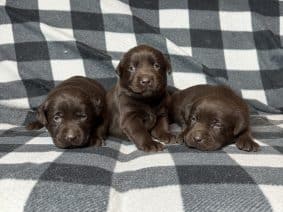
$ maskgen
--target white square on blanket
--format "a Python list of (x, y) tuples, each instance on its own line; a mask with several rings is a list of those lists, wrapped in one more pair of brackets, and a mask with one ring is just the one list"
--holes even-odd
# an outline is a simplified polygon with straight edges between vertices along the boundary
[(283, 200), (282, 202), (283, 186), (281, 185), (259, 185), (259, 187), (265, 196), (268, 200), (271, 206), (273, 211), (276, 212), (282, 212), (283, 210)]
[(82, 76), (86, 76), (84, 66), (82, 59), (75, 59), (71, 60), (51, 60), (51, 64), (52, 72), (54, 80), (58, 80), (61, 81), (76, 75)]
[(130, 9), (129, 5), (122, 2), (118, 0), (106, 1), (108, 0), (103, 0), (99, 2), (101, 3), (100, 4), (101, 8), (103, 14), (122, 14), (130, 15), (132, 14)]
[(6, 0), (0, 0), (0, 6), (5, 6), (6, 4)]
[(258, 71), (259, 69), (258, 58), (257, 53), (255, 49), (249, 50), (224, 49), (224, 55), (225, 59), (226, 67), (228, 70), (233, 70), (252, 71)]
[(109, 212), (124, 211), (133, 211), (137, 212), (154, 211), (170, 212), (177, 211), (183, 211), (183, 204), (181, 195), (180, 186), (176, 185), (169, 185), (171, 186), (166, 186), (151, 188), (135, 189), (125, 192), (119, 192), (112, 188), (111, 187), (110, 194), (109, 203), (107, 211)]
[[(163, 153), (159, 154), (155, 154), (143, 156), (139, 157), (127, 162), (123, 162), (117, 161), (115, 169), (115, 173), (120, 173), (130, 171), (134, 171), (158, 166), (159, 167), (174, 166), (174, 162), (170, 154), (168, 153)], [(133, 146), (127, 146), (125, 144), (122, 148), (123, 153), (129, 154), (130, 151), (134, 151), (137, 149)], [(156, 161), (153, 164), (152, 161)]]
[[(55, 151), (37, 152), (17, 152), (15, 151), (8, 154), (7, 154), (1, 158), (0, 159), (0, 164), (5, 164), (9, 165), (14, 164), (22, 164), (27, 163), (40, 164), (53, 162), (57, 158), (63, 153), (59, 151)], [(18, 148), (27, 148), (25, 145), (21, 147)]]
[(73, 30), (71, 29), (67, 29), (54, 27), (43, 23), (40, 23), (40, 27), (41, 31), (45, 37), (46, 40), (49, 41), (74, 41), (75, 39), (73, 34)]
[(114, 68), (115, 69), (116, 69), (120, 61), (118, 60), (113, 60), (111, 61)]
[(1, 179), (0, 182), (0, 187), (2, 192), (0, 192), (1, 206), (1, 211), (7, 211), (5, 212), (12, 211), (24, 211), (24, 209), (25, 205), (34, 186), (35, 186), (37, 182), (36, 180), (32, 180), (12, 179)]
[(244, 12), (224, 11), (220, 11), (219, 13), (221, 30), (226, 31), (246, 31), (251, 32), (252, 30), (251, 12)]
[(0, 67), (1, 73), (0, 82), (2, 83), (14, 81), (21, 80), (21, 79), (18, 72), (17, 62), (13, 61), (9, 61), (5, 60), (7, 61), (0, 61)]
[(69, 11), (71, 10), (70, 3), (70, 1), (68, 0), (38, 0), (38, 4), (39, 10), (54, 10)]
[(255, 90), (241, 89), (241, 93), (243, 97), (243, 98), (247, 99), (251, 99), (258, 100), (258, 101), (264, 103), (262, 104), (267, 104), (267, 101), (266, 96), (264, 90)]
[(131, 33), (123, 33), (109, 32), (105, 32), (106, 46), (107, 51), (111, 51), (124, 52), (128, 51), (129, 49), (135, 47), (137, 44), (135, 36), (135, 34)]
[(159, 12), (160, 29), (161, 28), (185, 28), (185, 29), (189, 28), (189, 17), (188, 10), (186, 9), (161, 9)]
[(0, 105), (2, 105), (7, 107), (16, 108), (25, 109), (29, 109), (30, 107), (28, 99), (28, 97), (26, 97), (24, 98), (7, 99), (1, 99), (0, 101)]
[(200, 73), (192, 73), (176, 72), (172, 72), (173, 79), (174, 83), (174, 86), (180, 89), (184, 89), (195, 85), (202, 84), (206, 84), (207, 82), (204, 74)]
[(187, 55), (192, 56), (192, 48), (190, 47), (182, 46), (178, 46), (174, 43), (168, 39), (166, 39), (166, 43), (168, 51), (170, 55), (174, 55), (189, 56)]
[(14, 38), (13, 34), (12, 25), (10, 24), (2, 24), (4, 25), (0, 25), (0, 44), (9, 44), (14, 43)]

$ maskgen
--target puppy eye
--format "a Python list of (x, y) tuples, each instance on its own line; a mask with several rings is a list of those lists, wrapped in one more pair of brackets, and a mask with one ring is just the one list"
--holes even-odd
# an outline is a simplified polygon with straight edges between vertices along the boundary
[(128, 71), (131, 72), (135, 72), (136, 68), (135, 67), (131, 65), (130, 67), (129, 65)]
[(193, 115), (192, 117), (191, 115), (191, 122), (196, 122), (197, 121), (197, 117)]
[(153, 67), (155, 70), (159, 70), (160, 69), (160, 65), (158, 63), (154, 63), (153, 66)]
[(86, 119), (87, 117), (88, 116), (84, 113), (78, 113), (77, 116), (82, 120)]
[(220, 122), (214, 122), (213, 124), (212, 122), (212, 127), (217, 128), (221, 128), (222, 126)]
[(87, 118), (87, 115), (84, 113), (83, 112), (80, 116), (82, 119)]
[(62, 121), (62, 117), (59, 115), (55, 115), (53, 118), (54, 121), (58, 123)]

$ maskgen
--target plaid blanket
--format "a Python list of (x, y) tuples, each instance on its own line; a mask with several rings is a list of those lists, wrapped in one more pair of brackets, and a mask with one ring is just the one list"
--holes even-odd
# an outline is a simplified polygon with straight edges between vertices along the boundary
[[(283, 110), (283, 2), (272, 0), (198, 0), (180, 1), (162, 0), (156, 1), (140, 0), (83, 0), (20, 0), (0, 0), (0, 177), (0, 211), (167, 211), (283, 211), (283, 115), (279, 115)], [(225, 84), (230, 86), (250, 103), (252, 114), (251, 119), (253, 135), (262, 148), (259, 153), (246, 153), (239, 150), (233, 145), (216, 152), (203, 152), (178, 145), (169, 145), (163, 153), (147, 154), (137, 150), (133, 144), (113, 138), (108, 138), (106, 147), (62, 150), (54, 146), (46, 130), (28, 132), (22, 127), (34, 117), (34, 110), (42, 101), (50, 90), (61, 81), (73, 75), (82, 75), (97, 79), (108, 89), (116, 82), (115, 68), (124, 51), (141, 43), (149, 44), (163, 51), (170, 59), (174, 71), (169, 78), (169, 84), (182, 88), (202, 83)], [(175, 125), (172, 130), (178, 130)]]

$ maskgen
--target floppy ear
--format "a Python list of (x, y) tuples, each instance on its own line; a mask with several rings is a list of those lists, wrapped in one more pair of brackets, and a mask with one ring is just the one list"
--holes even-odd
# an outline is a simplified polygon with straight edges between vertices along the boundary
[(186, 104), (184, 108), (181, 109), (181, 113), (182, 121), (184, 124), (188, 122), (191, 111), (193, 104), (189, 103), (190, 104)]
[(120, 78), (121, 74), (121, 68), (122, 64), (121, 66), (121, 60), (115, 70), (116, 73)]
[(45, 126), (46, 126), (48, 122), (47, 119), (47, 108), (48, 102), (46, 101), (44, 102), (37, 108), (37, 112), (36, 117), (39, 122)]
[(240, 111), (235, 111), (235, 117), (234, 115), (236, 122), (234, 128), (233, 135), (236, 136), (238, 135), (247, 128), (247, 123), (248, 125), (247, 121), (244, 116)]
[(163, 54), (165, 64), (165, 68), (169, 75), (170, 73), (171, 75), (172, 70), (171, 63), (170, 65), (169, 58), (164, 55)]
[(122, 71), (124, 64), (125, 59), (124, 56), (123, 57), (120, 61), (118, 65), (119, 66), (117, 66), (115, 71), (118, 76), (121, 77), (122, 73)]
[(90, 101), (92, 101), (93, 106), (95, 109), (95, 113), (98, 117), (99, 116), (102, 110), (102, 103), (101, 99), (97, 98), (94, 98)]

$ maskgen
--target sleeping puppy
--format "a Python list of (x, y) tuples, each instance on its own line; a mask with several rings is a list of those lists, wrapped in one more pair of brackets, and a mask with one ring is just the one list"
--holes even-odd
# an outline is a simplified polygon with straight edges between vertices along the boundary
[(96, 81), (85, 77), (75, 76), (64, 81), (52, 90), (48, 95), (45, 101), (37, 108), (37, 121), (30, 123), (26, 128), (30, 130), (46, 127), (51, 135), (54, 143), (57, 147), (62, 148), (82, 147), (83, 146), (92, 145), (101, 146), (105, 135), (107, 131), (107, 125), (105, 125), (105, 117), (106, 113), (105, 98), (106, 92), (102, 86)]
[(166, 88), (167, 84), (167, 73), (171, 71), (171, 66), (163, 54), (158, 50), (146, 45), (140, 45), (129, 50), (123, 57), (118, 66), (116, 71), (119, 76), (119, 79), (117, 83), (107, 94), (107, 104), (109, 116), (109, 133), (114, 136), (133, 141), (139, 150), (142, 150), (146, 152), (154, 152), (163, 150), (164, 146), (160, 143), (153, 140), (153, 138), (166, 143), (173, 142), (175, 137), (169, 133), (168, 124), (168, 115), (166, 105), (166, 100), (167, 92)]
[(238, 148), (245, 151), (258, 151), (259, 145), (253, 141), (250, 133), (249, 120), (249, 112), (247, 104), (229, 88), (225, 86), (199, 85), (176, 92), (169, 98), (169, 103), (170, 119), (182, 126), (182, 131), (178, 136), (178, 141), (182, 143), (184, 141), (187, 146), (207, 151), (212, 150), (216, 150), (230, 143), (235, 142)]

